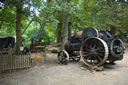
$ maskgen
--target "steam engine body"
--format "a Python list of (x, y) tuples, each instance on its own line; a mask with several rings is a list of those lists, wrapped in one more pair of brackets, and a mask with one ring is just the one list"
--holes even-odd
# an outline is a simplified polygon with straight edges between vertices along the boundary
[(58, 53), (58, 58), (61, 63), (65, 63), (65, 65), (68, 61), (72, 60), (75, 61), (79, 61), (82, 56), (82, 58), (84, 63), (89, 66), (98, 66), (102, 65), (107, 61), (111, 61), (109, 62), (114, 63), (114, 61), (121, 60), (123, 59), (124, 49), (125, 49), (124, 44), (122, 40), (113, 36), (111, 32), (107, 31), (98, 31), (97, 29), (90, 27), (87, 28), (83, 30), (82, 34), (80, 35), (79, 35), (75, 32), (73, 36), (71, 34), (71, 30), (69, 26), (69, 30), (68, 39), (67, 43), (65, 43), (65, 50), (62, 51)]

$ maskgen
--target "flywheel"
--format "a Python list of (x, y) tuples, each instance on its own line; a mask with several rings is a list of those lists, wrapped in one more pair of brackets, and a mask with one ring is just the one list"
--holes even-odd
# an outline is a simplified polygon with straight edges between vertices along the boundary
[(80, 54), (82, 58), (84, 63), (88, 66), (92, 66), (91, 67), (95, 66), (99, 66), (105, 63), (108, 57), (109, 52), (108, 47), (106, 43), (106, 42), (101, 39), (96, 37), (91, 37), (93, 38), (87, 38), (87, 39), (83, 41), (82, 46), (81, 44)]
[(82, 39), (83, 41), (88, 38), (91, 37), (99, 37), (99, 33), (97, 29), (92, 27), (88, 27), (84, 29), (82, 33)]

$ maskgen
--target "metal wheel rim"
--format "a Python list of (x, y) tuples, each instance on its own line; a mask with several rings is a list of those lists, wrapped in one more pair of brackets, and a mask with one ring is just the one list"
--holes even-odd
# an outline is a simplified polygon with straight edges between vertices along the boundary
[[(64, 57), (67, 61), (69, 61), (69, 55), (67, 51), (63, 50), (59, 52), (58, 55), (58, 59), (61, 63), (65, 63), (63, 61)], [(62, 56), (61, 54), (62, 52)], [(66, 56), (64, 56), (64, 55), (65, 55)], [(62, 58), (63, 58), (63, 59), (62, 60)]]
[[(93, 37), (93, 38), (88, 38), (88, 39), (84, 40), (84, 42), (82, 44), (80, 49), (80, 55), (81, 55), (83, 61), (86, 65), (90, 66), (91, 68), (92, 66), (99, 66), (105, 63), (108, 58), (109, 50), (108, 50), (108, 47), (105, 41), (103, 41), (102, 39), (96, 37)], [(97, 64), (94, 64), (94, 65), (88, 63), (87, 60), (85, 59), (85, 55), (83, 55), (84, 52), (83, 52), (84, 45), (89, 39), (96, 39), (96, 40), (99, 40), (103, 44), (104, 50), (105, 51), (103, 57), (101, 60), (100, 59), (97, 59), (97, 62), (98, 62), (98, 60), (100, 60), (100, 63)], [(95, 59), (92, 59), (93, 60), (93, 62), (96, 62)], [(94, 58), (93, 56), (95, 56), (92, 54), (93, 56), (90, 57)], [(98, 57), (97, 57), (98, 58)], [(91, 60), (91, 59), (90, 60)], [(92, 62), (92, 61), (91, 61)]]
[[(88, 27), (83, 31), (83, 33), (82, 33), (82, 40), (84, 41), (87, 38), (83, 39), (84, 32), (87, 32), (87, 30), (86, 29), (93, 29), (93, 31), (95, 31), (96, 34), (96, 36), (93, 35), (93, 36), (90, 36), (90, 37), (97, 37), (97, 38), (99, 37), (99, 33), (97, 29), (93, 27)], [(89, 37), (88, 37), (89, 38)]]

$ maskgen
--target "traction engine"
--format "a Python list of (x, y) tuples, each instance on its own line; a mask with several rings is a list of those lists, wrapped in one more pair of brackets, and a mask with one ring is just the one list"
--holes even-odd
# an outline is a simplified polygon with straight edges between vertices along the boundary
[(69, 22), (68, 31), (68, 41), (65, 43), (64, 47), (65, 49), (59, 52), (58, 55), (58, 59), (62, 64), (66, 64), (70, 61), (80, 61), (81, 57), (82, 57), (83, 62), (88, 66), (100, 66), (102, 65), (107, 61), (111, 62), (109, 63), (114, 63), (114, 61), (121, 60), (123, 59), (124, 50), (125, 48), (124, 44), (122, 40), (116, 37), (114, 37), (110, 31), (99, 31), (95, 28), (91, 27), (88, 27), (83, 30), (81, 35), (78, 35), (77, 32), (74, 32), (74, 34), (72, 37), (71, 27)]

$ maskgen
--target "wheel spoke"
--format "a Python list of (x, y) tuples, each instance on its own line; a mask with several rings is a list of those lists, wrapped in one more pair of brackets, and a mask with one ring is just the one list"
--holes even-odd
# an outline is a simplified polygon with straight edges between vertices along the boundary
[(104, 49), (100, 47), (99, 47), (95, 50), (98, 51), (103, 51), (104, 53)]
[(84, 54), (83, 56), (87, 57), (88, 56), (92, 54)]
[(95, 55), (95, 58), (98, 64), (98, 59)]
[(87, 44), (83, 47), (89, 49), (90, 49), (89, 45)]
[(58, 54), (58, 60), (61, 62), (59, 63), (66, 64), (67, 64), (67, 61), (69, 57), (68, 53), (64, 50), (62, 52), (61, 50)]
[(102, 61), (101, 57), (99, 56), (96, 57), (101, 61)]
[(90, 43), (89, 46), (90, 48), (94, 48), (93, 47)]
[(64, 53), (62, 52), (61, 51), (60, 56), (64, 56)]
[(96, 48), (96, 42), (93, 47), (94, 48)]
[(93, 65), (97, 64), (96, 63), (96, 59), (97, 61), (96, 56), (94, 56)]
[(87, 56), (86, 59), (89, 60), (93, 57), (91, 56)]
[(83, 49), (87, 52), (89, 52), (91, 50), (89, 49)]
[(104, 56), (104, 54), (99, 53), (96, 55), (103, 56)]
[(81, 48), (82, 53), (81, 51), (83, 59), (85, 64), (89, 66), (98, 66), (103, 64), (106, 60), (108, 56), (108, 50), (109, 52), (108, 47), (106, 43), (106, 42), (99, 38), (90, 38), (86, 40), (82, 43), (82, 50)]

